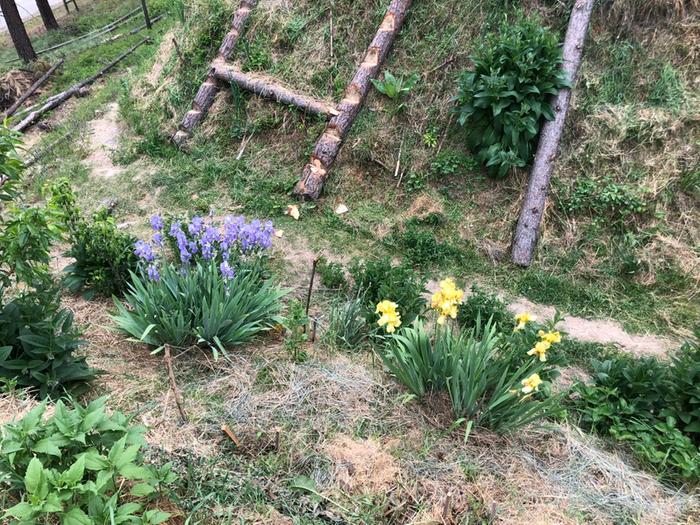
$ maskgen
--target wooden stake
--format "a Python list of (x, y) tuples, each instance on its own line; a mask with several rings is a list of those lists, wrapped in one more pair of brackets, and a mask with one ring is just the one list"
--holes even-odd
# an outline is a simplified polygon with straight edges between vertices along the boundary
[[(566, 88), (559, 90), (552, 103), (555, 113), (554, 120), (546, 122), (542, 128), (538, 147), (531, 172), (527, 190), (516, 229), (512, 247), (512, 260), (516, 265), (530, 266), (539, 235), (539, 231), (549, 189), (551, 176), (561, 140), (570, 103), (572, 89)], [(563, 49), (563, 67), (573, 87), (581, 60), (591, 15), (595, 0), (577, 0), (572, 11)]]
[(125, 58), (134, 52), (140, 46), (150, 41), (150, 39), (146, 38), (125, 52), (93, 76), (74, 85), (67, 90), (52, 97), (42, 106), (38, 109), (28, 114), (20, 123), (12, 128), (16, 131), (23, 131), (35, 123), (47, 112), (59, 106), (72, 97), (81, 94), (86, 87), (90, 85), (103, 76)]
[(145, 21), (146, 25), (146, 26), (149, 30), (152, 29), (152, 25), (148, 10), (147, 4), (146, 0), (141, 0), (141, 3)]
[(55, 64), (24, 93), (21, 97), (16, 100), (14, 104), (7, 109), (0, 117), (0, 121), (2, 121), (14, 114), (17, 109), (43, 85), (56, 70), (59, 67), (64, 63), (65, 59), (62, 58)]
[(303, 170), (300, 180), (294, 190), (295, 194), (304, 199), (318, 199), (329, 172), (362, 106), (371, 86), (371, 80), (376, 77), (404, 21), (412, 0), (392, 0), (381, 25), (369, 47), (363, 61), (345, 92), (345, 96), (336, 108), (339, 114), (332, 118), (316, 144), (310, 160)]
[(177, 408), (181, 417), (182, 422), (187, 424), (188, 419), (183, 407), (183, 403), (180, 391), (176, 383), (173, 367), (170, 346), (165, 344), (164, 349), (164, 359), (171, 388), (173, 392)]
[(237, 67), (217, 61), (213, 64), (212, 75), (219, 80), (234, 83), (243, 89), (250, 91), (261, 97), (272, 99), (282, 104), (295, 106), (309, 113), (317, 115), (337, 115), (338, 113), (332, 105), (295, 92), (283, 86), (276, 80), (265, 75), (241, 72)]
[[(196, 95), (191, 108), (183, 118), (178, 130), (172, 139), (177, 146), (182, 147), (189, 138), (196, 127), (203, 121), (212, 105), (216, 96), (223, 86), (222, 81), (214, 77), (211, 70), (208, 77), (200, 87)], [(223, 40), (216, 58), (215, 62), (226, 62), (230, 60), (238, 40), (243, 31), (251, 11), (256, 5), (258, 0), (241, 0), (241, 3), (233, 18), (230, 30)]]
[(320, 259), (316, 258), (313, 260), (308, 291), (306, 301), (305, 310), (305, 314), (308, 319), (311, 299), (317, 266), (319, 260)]

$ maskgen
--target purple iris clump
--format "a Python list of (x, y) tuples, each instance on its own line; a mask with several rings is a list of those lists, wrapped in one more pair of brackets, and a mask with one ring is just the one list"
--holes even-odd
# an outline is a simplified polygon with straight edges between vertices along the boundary
[(198, 216), (194, 216), (191, 221), (188, 227), (188, 232), (189, 230), (190, 235), (198, 235), (202, 231), (204, 224), (204, 220)]
[(225, 280), (232, 280), (235, 276), (235, 269), (231, 267), (227, 261), (223, 261), (220, 266), (220, 270), (222, 275)]
[(152, 229), (157, 232), (161, 231), (164, 227), (164, 223), (162, 219), (159, 215), (153, 215), (150, 220)]
[(137, 257), (148, 262), (152, 262), (155, 258), (151, 245), (143, 240), (140, 240), (135, 243), (135, 247), (134, 252)]
[(202, 255), (205, 260), (210, 260), (214, 258), (216, 254), (216, 248), (221, 242), (221, 236), (216, 228), (207, 225), (199, 240)]
[(154, 264), (150, 264), (147, 269), (147, 274), (150, 279), (157, 282), (160, 281), (160, 275), (157, 266)]

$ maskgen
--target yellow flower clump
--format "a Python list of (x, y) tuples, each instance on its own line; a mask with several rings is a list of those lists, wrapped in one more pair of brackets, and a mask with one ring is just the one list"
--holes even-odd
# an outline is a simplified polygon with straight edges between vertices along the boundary
[(543, 382), (539, 375), (535, 373), (520, 382), (523, 386), (521, 390), (523, 394), (529, 394), (535, 391), (539, 391), (539, 385)]
[(401, 324), (400, 314), (398, 312), (398, 304), (388, 300), (384, 300), (377, 304), (375, 313), (380, 315), (380, 319), (378, 320), (378, 324), (381, 328), (383, 325), (388, 333), (393, 333)]
[(537, 317), (536, 315), (531, 314), (527, 312), (523, 312), (515, 316), (516, 328), (515, 326), (514, 331), (518, 331), (524, 329), (527, 323), (536, 321)]
[(464, 291), (458, 288), (453, 280), (448, 278), (440, 282), (440, 290), (432, 296), (431, 307), (436, 310), (439, 314), (437, 322), (439, 325), (443, 325), (448, 317), (453, 319), (457, 318), (458, 306), (462, 302), (464, 295)]
[(560, 343), (562, 338), (560, 333), (557, 331), (544, 332), (543, 330), (539, 330), (538, 335), (542, 341), (537, 342), (533, 348), (528, 351), (528, 355), (537, 356), (541, 362), (545, 362), (547, 360), (546, 355), (547, 351), (550, 349), (552, 344)]

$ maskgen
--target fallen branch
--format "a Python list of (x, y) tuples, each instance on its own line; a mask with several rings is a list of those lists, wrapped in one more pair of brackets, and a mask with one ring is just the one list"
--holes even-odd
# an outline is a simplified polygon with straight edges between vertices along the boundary
[(64, 63), (65, 59), (61, 59), (48, 70), (44, 75), (31, 85), (29, 89), (20, 97), (16, 100), (14, 104), (5, 111), (0, 118), (0, 121), (3, 121), (14, 114), (20, 106), (42, 86), (56, 70), (59, 67)]
[(12, 128), (16, 131), (23, 131), (35, 123), (47, 112), (59, 106), (72, 97), (80, 94), (87, 87), (103, 76), (120, 62), (135, 51), (139, 47), (147, 42), (151, 39), (146, 38), (125, 52), (93, 76), (74, 85), (67, 90), (52, 97), (41, 107), (27, 115), (20, 123)]
[[(538, 147), (531, 172), (527, 190), (516, 229), (512, 247), (512, 262), (522, 266), (529, 266), (539, 237), (539, 230), (549, 189), (551, 176), (561, 140), (570, 103), (572, 89), (564, 88), (559, 91), (552, 103), (555, 113), (554, 120), (546, 122), (542, 128)], [(580, 64), (594, 2), (594, 0), (577, 0), (571, 14), (563, 49), (563, 67), (573, 87)]]
[[(222, 81), (214, 77), (211, 70), (208, 77), (200, 87), (196, 95), (191, 108), (183, 118), (177, 131), (172, 139), (175, 144), (181, 147), (189, 138), (194, 130), (206, 116), (214, 101), (215, 97), (223, 86)], [(243, 31), (251, 11), (256, 5), (258, 0), (241, 0), (241, 3), (233, 18), (230, 30), (224, 38), (218, 52), (215, 62), (226, 62), (230, 60), (238, 40)]]
[(269, 98), (283, 104), (295, 106), (309, 113), (319, 115), (337, 115), (338, 113), (332, 105), (292, 91), (278, 83), (275, 79), (261, 74), (244, 73), (235, 66), (216, 61), (213, 65), (211, 74), (218, 80), (234, 83), (244, 89), (264, 98)]
[(319, 197), (328, 174), (355, 119), (358, 115), (371, 86), (371, 80), (376, 77), (402, 25), (412, 0), (392, 0), (383, 21), (370, 46), (363, 61), (345, 92), (344, 98), (337, 107), (339, 114), (332, 118), (316, 144), (310, 161), (304, 168), (300, 179), (294, 190), (295, 194), (303, 198), (314, 199)]
[(177, 386), (174, 374), (170, 345), (164, 345), (164, 359), (171, 388), (173, 392), (176, 405), (183, 423), (187, 423), (188, 419), (183, 407), (183, 403), (180, 391)]

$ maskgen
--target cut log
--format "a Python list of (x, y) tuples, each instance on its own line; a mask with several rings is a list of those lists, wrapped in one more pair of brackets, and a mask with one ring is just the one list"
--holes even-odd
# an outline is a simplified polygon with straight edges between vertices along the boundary
[(74, 85), (67, 90), (52, 97), (42, 106), (28, 114), (20, 123), (12, 128), (16, 131), (23, 131), (35, 123), (47, 112), (59, 106), (72, 97), (81, 95), (87, 87), (103, 76), (124, 59), (131, 54), (142, 45), (150, 41), (150, 39), (146, 38), (125, 52), (93, 76)]
[[(214, 77), (211, 71), (196, 95), (191, 108), (184, 117), (177, 131), (172, 139), (175, 144), (180, 147), (188, 140), (194, 130), (206, 116), (214, 101), (215, 97), (224, 85), (222, 81)], [(230, 30), (224, 38), (214, 62), (226, 62), (230, 60), (238, 40), (243, 31), (250, 14), (258, 0), (241, 0), (241, 4), (233, 16)]]
[(310, 162), (304, 167), (302, 175), (294, 190), (295, 194), (306, 199), (316, 199), (320, 196), (324, 183), (345, 139), (358, 115), (371, 86), (371, 80), (376, 77), (404, 21), (412, 0), (392, 0), (380, 27), (368, 49), (363, 61), (345, 92), (344, 98), (336, 108), (339, 114), (331, 119), (315, 146)]
[(232, 83), (261, 97), (272, 99), (282, 104), (295, 106), (312, 114), (329, 116), (339, 114), (331, 104), (311, 98), (302, 94), (296, 93), (280, 84), (273, 78), (259, 74), (245, 73), (236, 67), (216, 60), (212, 65), (212, 75), (218, 80)]
[(42, 86), (56, 70), (59, 67), (64, 63), (65, 59), (61, 59), (55, 64), (40, 78), (20, 97), (16, 100), (14, 104), (7, 109), (0, 117), (0, 121), (4, 121), (8, 117), (13, 115), (18, 108)]
[[(529, 266), (538, 240), (540, 226), (544, 212), (552, 173), (563, 133), (566, 119), (570, 104), (572, 89), (564, 88), (555, 96), (552, 104), (555, 111), (555, 118), (543, 125), (529, 180), (527, 191), (516, 228), (512, 248), (512, 260), (516, 265)], [(594, 4), (594, 0), (577, 0), (572, 11), (565, 39), (563, 51), (563, 67), (573, 87), (578, 72)]]

